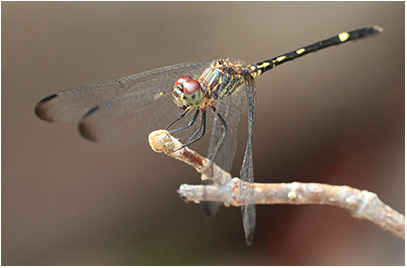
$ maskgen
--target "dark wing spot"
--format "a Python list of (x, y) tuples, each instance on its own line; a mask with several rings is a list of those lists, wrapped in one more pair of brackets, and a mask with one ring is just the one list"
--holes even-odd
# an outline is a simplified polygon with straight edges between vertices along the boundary
[(49, 109), (47, 108), (47, 104), (52, 100), (57, 97), (57, 94), (53, 94), (44, 98), (36, 105), (35, 110), (35, 114), (41, 119), (47, 121), (54, 121), (49, 113)]
[(100, 108), (97, 104), (96, 106), (93, 107), (89, 110), (83, 115), (82, 120), (89, 116)]
[(98, 105), (96, 105), (83, 115), (83, 116), (79, 124), (79, 131), (82, 136), (87, 139), (93, 141), (98, 141), (93, 130), (92, 131), (92, 126), (91, 122), (86, 121), (86, 119), (100, 108)]
[(38, 104), (41, 104), (53, 99), (58, 96), (56, 95), (58, 94), (53, 94), (51, 95), (50, 95), (42, 99)]

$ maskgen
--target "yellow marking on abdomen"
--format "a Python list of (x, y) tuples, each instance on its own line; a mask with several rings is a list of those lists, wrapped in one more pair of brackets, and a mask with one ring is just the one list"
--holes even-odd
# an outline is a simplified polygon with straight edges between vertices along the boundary
[(345, 32), (341, 33), (338, 35), (339, 40), (342, 42), (346, 41), (349, 37), (349, 33)]
[(301, 54), (306, 50), (303, 48), (296, 50), (297, 55), (298, 54)]
[(269, 66), (271, 64), (269, 62), (266, 62), (262, 63), (263, 64), (256, 66), (260, 69), (265, 68)]
[(281, 61), (285, 59), (287, 57), (285, 56), (281, 56), (276, 59), (276, 60), (280, 62)]

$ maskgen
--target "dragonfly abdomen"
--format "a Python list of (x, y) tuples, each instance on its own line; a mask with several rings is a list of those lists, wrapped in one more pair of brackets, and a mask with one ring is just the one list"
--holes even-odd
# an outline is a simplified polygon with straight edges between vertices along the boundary
[(384, 29), (378, 26), (374, 26), (368, 27), (361, 28), (346, 32), (343, 32), (324, 40), (319, 41), (314, 43), (297, 49), (273, 58), (247, 66), (252, 77), (255, 78), (259, 76), (265, 72), (274, 68), (282, 64), (293, 60), (313, 52), (329, 47), (336, 45), (340, 45), (350, 41), (359, 39), (364, 38), (369, 36), (373, 36), (379, 33)]

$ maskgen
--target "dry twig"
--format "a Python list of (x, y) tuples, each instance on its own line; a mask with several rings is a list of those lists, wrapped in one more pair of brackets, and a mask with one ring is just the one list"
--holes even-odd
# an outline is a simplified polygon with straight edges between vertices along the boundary
[[(404, 216), (382, 202), (375, 193), (363, 190), (359, 190), (348, 186), (339, 186), (315, 183), (301, 183), (297, 182), (287, 183), (251, 183), (241, 182), (239, 178), (232, 178), (231, 175), (220, 168), (214, 163), (212, 169), (209, 160), (187, 147), (177, 150), (184, 145), (164, 130), (153, 131), (149, 136), (150, 145), (155, 152), (162, 152), (167, 155), (182, 161), (194, 167), (201, 175), (202, 180), (210, 179), (215, 183), (212, 185), (190, 185), (184, 184), (180, 186), (178, 192), (184, 200), (198, 203), (202, 201), (215, 201), (224, 203), (225, 206), (239, 206), (252, 202), (255, 204), (292, 204), (299, 205), (310, 204), (331, 205), (340, 207), (345, 209), (357, 218), (369, 220), (378, 225), (383, 229), (402, 239), (405, 239), (405, 220)], [(254, 188), (255, 195), (253, 200), (243, 200), (239, 193), (241, 185)]]

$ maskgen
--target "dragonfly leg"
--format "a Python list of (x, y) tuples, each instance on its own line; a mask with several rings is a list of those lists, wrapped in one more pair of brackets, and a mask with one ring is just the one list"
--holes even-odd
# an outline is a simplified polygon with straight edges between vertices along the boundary
[(197, 135), (202, 131), (202, 124), (201, 122), (201, 126), (190, 136), (186, 142), (186, 144), (191, 144), (191, 142), (196, 136)]
[[(188, 140), (184, 145), (173, 151), (177, 151), (183, 148), (192, 144), (201, 139), (204, 135), (206, 131), (206, 111), (204, 110), (202, 110), (201, 117), (201, 125), (198, 129)], [(195, 137), (200, 131), (200, 135), (196, 138)]]
[(191, 126), (192, 126), (196, 119), (199, 112), (199, 109), (198, 109), (192, 119), (190, 123), (186, 126), (182, 127), (178, 129), (173, 130), (169, 130), (173, 125), (184, 117), (190, 110), (186, 110), (176, 119), (169, 125), (164, 129), (167, 130), (171, 133), (179, 131), (183, 129), (185, 129)]
[[(202, 131), (201, 128), (202, 130), (202, 122), (201, 125), (188, 139), (184, 145), (179, 148), (178, 148), (175, 150), (173, 151), (175, 152), (193, 143), (194, 142), (191, 142), (195, 137), (198, 133)], [(195, 139), (194, 143), (196, 141)]]
[(223, 126), (220, 134), (217, 139), (216, 144), (211, 154), (210, 159), (211, 163), (212, 163), (221, 147), (226, 137), (228, 130), (226, 122), (219, 112), (217, 112), (215, 107), (213, 107), (213, 110), (222, 123)]

